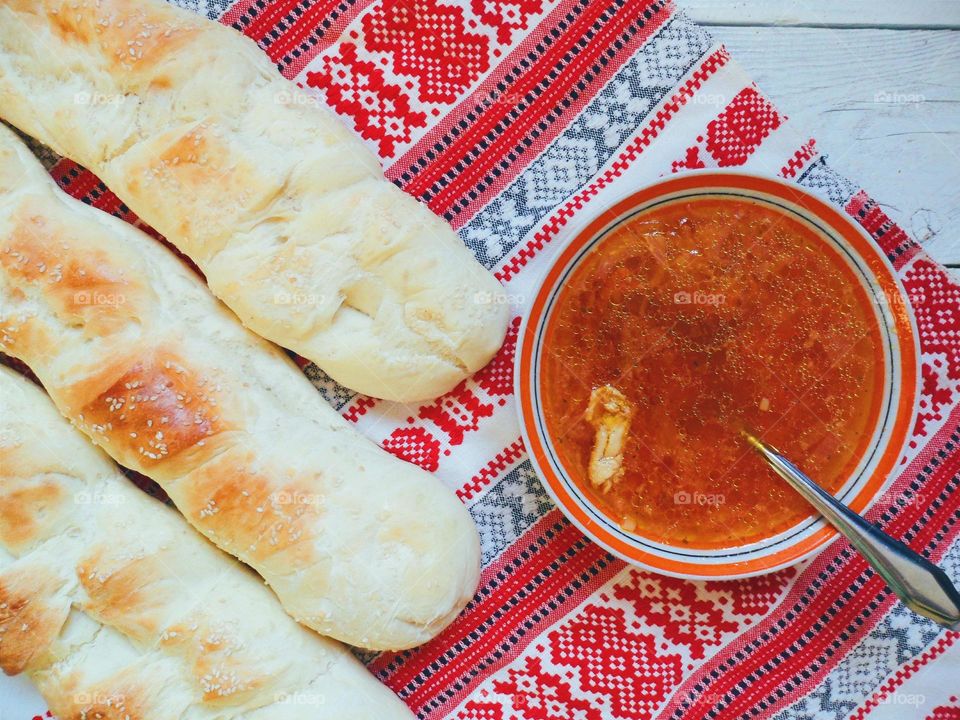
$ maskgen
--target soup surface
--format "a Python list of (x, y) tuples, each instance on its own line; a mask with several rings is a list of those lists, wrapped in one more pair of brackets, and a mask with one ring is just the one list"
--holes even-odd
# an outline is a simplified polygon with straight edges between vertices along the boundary
[(813, 229), (771, 205), (717, 195), (673, 202), (637, 214), (607, 233), (571, 273), (555, 301), (544, 338), (540, 379), (545, 421), (562, 465), (597, 507), (625, 529), (667, 544), (706, 548), (740, 545), (782, 532), (811, 514), (810, 507), (750, 449), (740, 432), (749, 432), (778, 448), (831, 492), (841, 487), (866, 451), (879, 411), (884, 373), (879, 325), (864, 289), (841, 255)]

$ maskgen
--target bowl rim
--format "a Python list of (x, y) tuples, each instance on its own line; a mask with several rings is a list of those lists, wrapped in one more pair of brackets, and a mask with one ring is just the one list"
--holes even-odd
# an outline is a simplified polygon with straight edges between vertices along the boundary
[[(662, 557), (614, 536), (579, 507), (552, 469), (536, 424), (533, 400), (537, 383), (531, 371), (535, 347), (544, 327), (544, 309), (557, 287), (559, 275), (573, 267), (572, 261), (615, 222), (637, 207), (680, 192), (735, 189), (762, 199), (773, 196), (804, 210), (854, 253), (859, 263), (870, 270), (870, 280), (888, 297), (906, 302), (907, 294), (891, 263), (864, 229), (832, 204), (796, 184), (766, 175), (748, 172), (707, 169), (691, 171), (658, 180), (624, 193), (569, 223), (554, 240), (562, 247), (531, 287), (532, 302), (522, 315), (514, 364), (514, 383), (521, 433), (533, 467), (545, 489), (566, 517), (591, 539), (628, 563), (662, 574), (691, 579), (736, 579), (774, 572), (807, 559), (839, 534), (833, 527), (823, 522), (820, 528), (774, 552), (744, 560), (706, 563), (692, 555), (685, 561)], [(919, 337), (913, 312), (878, 312), (881, 324), (887, 317), (894, 322), (889, 331), (898, 340), (891, 356), (899, 359), (900, 385), (890, 404), (895, 417), (885, 443), (881, 438), (881, 457), (848, 506), (860, 513), (876, 501), (893, 480), (896, 465), (907, 445), (919, 402)], [(530, 323), (536, 321), (541, 333), (530, 334)]]

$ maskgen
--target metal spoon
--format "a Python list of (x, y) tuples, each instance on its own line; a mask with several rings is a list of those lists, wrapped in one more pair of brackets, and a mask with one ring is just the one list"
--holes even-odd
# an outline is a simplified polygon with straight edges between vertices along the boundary
[(948, 629), (960, 630), (960, 594), (944, 571), (902, 543), (894, 539), (839, 502), (776, 450), (751, 435), (743, 433), (747, 440), (762, 456), (775, 472), (785, 480), (819, 511), (821, 515), (851, 542), (908, 608)]

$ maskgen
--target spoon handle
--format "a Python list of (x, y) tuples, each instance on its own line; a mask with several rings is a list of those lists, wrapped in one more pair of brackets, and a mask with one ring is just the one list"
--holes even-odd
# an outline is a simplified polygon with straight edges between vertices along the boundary
[(775, 472), (784, 479), (812, 505), (860, 552), (906, 606), (916, 613), (928, 618), (948, 629), (960, 630), (960, 594), (944, 571), (931, 562), (902, 543), (889, 536), (831, 496), (780, 453), (751, 436), (747, 436), (748, 441), (760, 453)]

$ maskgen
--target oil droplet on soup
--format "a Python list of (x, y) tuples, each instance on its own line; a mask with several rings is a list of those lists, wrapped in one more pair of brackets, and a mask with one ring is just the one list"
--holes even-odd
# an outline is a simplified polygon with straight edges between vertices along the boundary
[[(643, 212), (612, 230), (580, 263), (559, 294), (546, 331), (540, 378), (546, 424), (565, 470), (597, 507), (625, 528), (668, 544), (712, 548), (743, 544), (784, 531), (812, 513), (808, 505), (749, 448), (739, 433), (745, 429), (775, 446), (832, 492), (840, 487), (864, 455), (879, 411), (883, 378), (881, 339), (877, 320), (855, 272), (816, 231), (775, 208), (755, 202), (719, 197), (676, 202)], [(595, 430), (583, 416), (593, 389), (609, 384), (624, 394), (635, 409), (618, 481), (606, 489), (592, 486), (587, 474)]]

